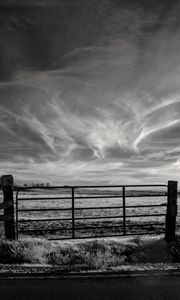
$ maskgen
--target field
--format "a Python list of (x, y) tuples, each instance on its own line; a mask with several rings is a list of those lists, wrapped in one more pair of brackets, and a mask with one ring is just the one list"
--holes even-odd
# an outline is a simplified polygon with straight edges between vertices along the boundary
[[(74, 196), (74, 221), (75, 237), (103, 236), (120, 235), (124, 234), (123, 220), (126, 225), (126, 234), (160, 233), (164, 231), (165, 227), (165, 219), (167, 196), (165, 195), (166, 189), (162, 188), (158, 190), (130, 189), (126, 189), (126, 209), (125, 207), (126, 220), (123, 219), (123, 205), (122, 190), (118, 188), (106, 189), (87, 189), (76, 189)], [(72, 191), (68, 188), (62, 189), (41, 189), (23, 190), (19, 192), (18, 197), (18, 228), (19, 237), (30, 235), (30, 236), (45, 237), (51, 239), (68, 238), (72, 237), (72, 228), (73, 224), (72, 219)], [(158, 207), (152, 205), (160, 205)]]

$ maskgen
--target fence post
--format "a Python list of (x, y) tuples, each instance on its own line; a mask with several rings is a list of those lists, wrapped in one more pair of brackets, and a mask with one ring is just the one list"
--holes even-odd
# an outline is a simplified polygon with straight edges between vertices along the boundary
[(14, 209), (13, 190), (13, 176), (11, 175), (5, 175), (1, 177), (1, 182), (3, 193), (4, 199), (4, 203), (5, 209), (4, 207), (5, 226), (5, 237), (10, 240), (14, 240), (15, 238), (15, 230), (14, 213)]
[(122, 188), (123, 194), (122, 192), (123, 198), (123, 234), (126, 235), (126, 208), (125, 193), (125, 186), (123, 186)]
[(176, 219), (177, 211), (177, 181), (168, 181), (168, 193), (167, 204), (166, 219), (165, 238), (166, 241), (169, 242), (174, 241), (175, 239)]

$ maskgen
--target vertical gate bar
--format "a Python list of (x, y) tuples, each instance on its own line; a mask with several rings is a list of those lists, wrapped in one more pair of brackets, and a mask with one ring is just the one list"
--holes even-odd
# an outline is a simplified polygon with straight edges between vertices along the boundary
[(75, 236), (75, 225), (74, 220), (75, 222), (74, 213), (74, 187), (72, 187), (72, 237), (74, 240)]
[(16, 238), (18, 241), (18, 198), (19, 190), (17, 190), (16, 197)]
[(126, 209), (125, 194), (125, 186), (122, 187), (123, 197), (123, 232), (125, 236), (126, 234)]

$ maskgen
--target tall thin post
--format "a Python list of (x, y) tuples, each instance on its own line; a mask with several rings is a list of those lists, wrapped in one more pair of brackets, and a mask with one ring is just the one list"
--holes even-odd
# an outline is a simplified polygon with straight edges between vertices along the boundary
[(4, 206), (5, 228), (5, 237), (10, 240), (14, 240), (15, 238), (15, 231), (14, 212), (14, 208), (13, 189), (13, 176), (11, 175), (5, 175), (1, 177), (1, 183), (3, 192), (4, 200)]
[(16, 197), (16, 238), (18, 241), (18, 234), (19, 236), (18, 231), (18, 198), (19, 190), (17, 190)]
[(125, 186), (123, 186), (122, 189), (123, 203), (123, 234), (126, 235), (126, 210), (125, 195)]
[(175, 239), (176, 220), (177, 210), (177, 181), (168, 181), (168, 195), (167, 204), (166, 221), (165, 236), (165, 240), (168, 242), (174, 241)]
[(74, 207), (74, 187), (72, 187), (72, 237), (74, 240), (75, 236), (75, 222)]

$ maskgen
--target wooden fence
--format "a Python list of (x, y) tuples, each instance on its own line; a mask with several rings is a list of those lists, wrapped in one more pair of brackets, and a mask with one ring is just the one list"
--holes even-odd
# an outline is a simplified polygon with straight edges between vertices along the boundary
[[(177, 181), (168, 181), (168, 185), (139, 185), (117, 186), (104, 186), (104, 188), (110, 188), (115, 187), (122, 188), (122, 192), (121, 196), (114, 196), (109, 198), (121, 197), (122, 199), (122, 205), (114, 208), (121, 208), (123, 212), (122, 219), (123, 235), (127, 235), (126, 229), (128, 226), (126, 223), (126, 209), (129, 208), (148, 207), (163, 206), (154, 204), (148, 205), (130, 206), (126, 206), (126, 197), (133, 197), (135, 196), (126, 194), (126, 187), (158, 187), (166, 187), (167, 189), (163, 196), (168, 196), (167, 197), (167, 203), (165, 203), (166, 208), (165, 221), (165, 240), (168, 242), (173, 241), (175, 238), (176, 225), (177, 207)], [(5, 226), (5, 237), (8, 239), (13, 240), (18, 238), (18, 218), (18, 213), (21, 211), (31, 212), (34, 211), (40, 211), (40, 209), (18, 209), (18, 200), (23, 201), (30, 201), (32, 198), (24, 198), (18, 199), (18, 192), (26, 190), (27, 192), (30, 188), (20, 187), (17, 192), (16, 203), (16, 219), (14, 213), (14, 207), (15, 205), (13, 197), (13, 178), (11, 175), (1, 176), (1, 183), (3, 194), (3, 203), (0, 205), (0, 209), (4, 209), (4, 215), (0, 215), (0, 221), (3, 221)], [(71, 217), (72, 229), (71, 227), (72, 234), (71, 238), (76, 238), (75, 233), (76, 228), (75, 227), (75, 211), (79, 209), (86, 209), (84, 208), (79, 208), (75, 207), (75, 200), (79, 198), (75, 197), (75, 190), (79, 188), (83, 189), (84, 188), (103, 188), (102, 186), (98, 186), (94, 187), (90, 186), (83, 186), (79, 187), (69, 186), (68, 187), (71, 191), (71, 209), (66, 209), (62, 208), (60, 209), (52, 208), (48, 211), (71, 210)], [(158, 197), (163, 195), (161, 194), (155, 193), (153, 194), (145, 194), (137, 195), (134, 197)], [(130, 217), (135, 217), (137, 218), (149, 216), (148, 214), (140, 215), (138, 214)], [(112, 207), (91, 207), (91, 209), (109, 209)], [(68, 188), (62, 186), (60, 187), (47, 187), (47, 189), (62, 188)], [(107, 198), (109, 196), (97, 196), (93, 198)], [(151, 214), (150, 216), (161, 216), (161, 214)], [(41, 200), (45, 199), (48, 200), (48, 198), (37, 198)], [(112, 218), (120, 218), (119, 216), (115, 216)], [(34, 220), (26, 220), (23, 222), (32, 221)], [(85, 198), (92, 198), (94, 196), (86, 197)], [(54, 199), (63, 199), (62, 197)], [(41, 209), (42, 212), (47, 209)], [(86, 217), (82, 218), (83, 220), (87, 219)], [(46, 222), (48, 221), (46, 218)], [(82, 199), (84, 198), (80, 197)]]
[(0, 217), (0, 221), (3, 221), (4, 223), (5, 237), (10, 240), (14, 240), (16, 237), (15, 227), (14, 210), (13, 188), (13, 176), (11, 175), (6, 175), (1, 177), (1, 185), (3, 193), (3, 203), (0, 204), (0, 210), (4, 209), (4, 215), (1, 215)]

